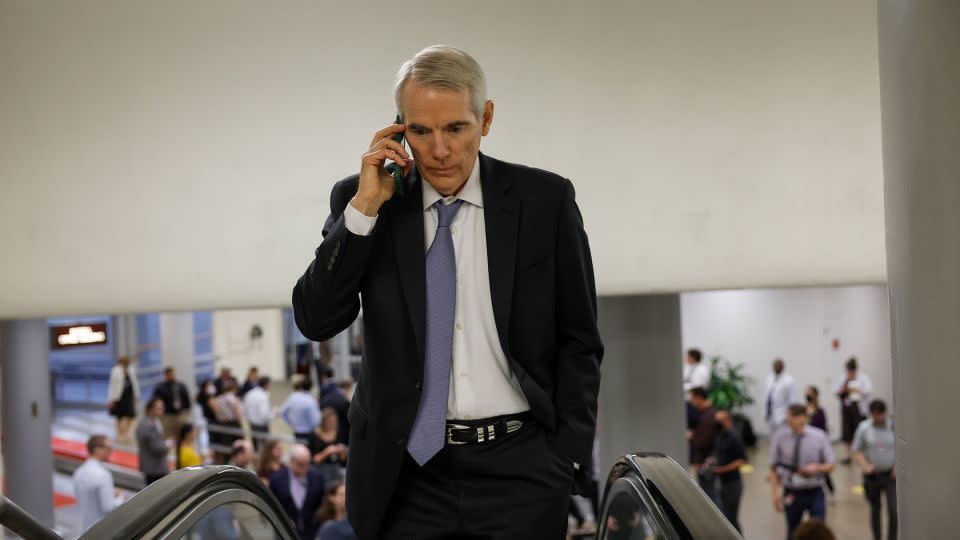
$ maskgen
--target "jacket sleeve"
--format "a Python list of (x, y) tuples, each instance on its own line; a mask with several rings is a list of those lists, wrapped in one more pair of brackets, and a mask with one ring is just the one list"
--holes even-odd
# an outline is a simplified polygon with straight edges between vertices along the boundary
[(557, 382), (555, 401), (558, 421), (556, 436), (559, 447), (573, 461), (581, 465), (581, 471), (590, 467), (596, 425), (597, 399), (600, 381), (600, 364), (603, 354), (603, 347), (597, 325), (597, 304), (592, 259), (580, 211), (575, 201), (575, 191), (568, 179), (564, 184), (564, 193), (557, 234), (557, 278), (556, 283), (558, 339)]
[(374, 243), (374, 236), (361, 236), (351, 233), (345, 225), (344, 210), (357, 189), (357, 182), (354, 177), (340, 182), (332, 189), (330, 201), (331, 211), (323, 230), (323, 241), (315, 251), (315, 258), (294, 286), (292, 302), (296, 324), (305, 337), (315, 341), (325, 341), (345, 329), (355, 320), (360, 308), (359, 290)]

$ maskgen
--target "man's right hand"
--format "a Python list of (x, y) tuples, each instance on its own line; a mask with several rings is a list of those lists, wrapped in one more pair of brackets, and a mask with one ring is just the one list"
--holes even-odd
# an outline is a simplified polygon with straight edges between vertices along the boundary
[(783, 499), (779, 494), (775, 494), (773, 498), (774, 507), (777, 513), (782, 513), (784, 510)]
[(392, 124), (376, 133), (368, 149), (362, 156), (358, 190), (350, 204), (357, 210), (369, 217), (377, 216), (381, 206), (394, 195), (396, 188), (393, 176), (385, 167), (386, 160), (392, 160), (402, 167), (404, 177), (413, 169), (413, 162), (403, 145), (393, 140), (394, 135), (404, 132), (406, 126), (402, 124)]

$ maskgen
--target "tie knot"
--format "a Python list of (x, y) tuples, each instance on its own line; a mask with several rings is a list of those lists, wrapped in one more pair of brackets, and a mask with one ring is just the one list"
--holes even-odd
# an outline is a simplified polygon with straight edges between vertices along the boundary
[(438, 227), (449, 227), (451, 224), (463, 202), (463, 201), (459, 199), (449, 204), (443, 204), (442, 200), (435, 203), (438, 213)]

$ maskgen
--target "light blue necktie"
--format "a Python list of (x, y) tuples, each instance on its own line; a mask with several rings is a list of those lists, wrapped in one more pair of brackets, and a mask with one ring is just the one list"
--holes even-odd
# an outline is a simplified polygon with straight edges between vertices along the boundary
[(440, 200), (435, 204), (438, 214), (438, 226), (436, 235), (426, 255), (426, 319), (424, 376), (418, 413), (407, 444), (407, 451), (421, 467), (443, 448), (445, 441), (446, 422), (451, 365), (452, 361), (454, 324), (456, 301), (456, 260), (450, 226), (463, 201), (459, 200), (445, 206)]

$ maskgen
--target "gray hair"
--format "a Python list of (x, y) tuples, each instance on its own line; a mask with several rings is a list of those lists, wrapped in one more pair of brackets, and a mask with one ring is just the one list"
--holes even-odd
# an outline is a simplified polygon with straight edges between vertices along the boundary
[(486, 82), (482, 68), (476, 60), (464, 51), (448, 45), (433, 45), (422, 50), (400, 67), (396, 79), (394, 90), (395, 103), (398, 111), (403, 115), (400, 103), (400, 96), (407, 81), (413, 80), (422, 85), (456, 90), (469, 93), (472, 101), (472, 109), (478, 119), (482, 119), (486, 99)]

